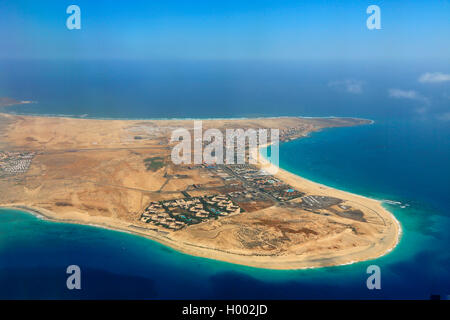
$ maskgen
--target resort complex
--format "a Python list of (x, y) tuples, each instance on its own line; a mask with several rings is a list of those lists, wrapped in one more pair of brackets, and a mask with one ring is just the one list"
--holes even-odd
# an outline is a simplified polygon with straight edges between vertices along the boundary
[(4, 152), (0, 151), (0, 177), (5, 176), (11, 176), (24, 173), (28, 170), (34, 157), (37, 154), (34, 152)]

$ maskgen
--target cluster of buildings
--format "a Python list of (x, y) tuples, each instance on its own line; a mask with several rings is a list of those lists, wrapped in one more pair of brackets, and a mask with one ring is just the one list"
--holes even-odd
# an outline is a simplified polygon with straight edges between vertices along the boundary
[(244, 180), (246, 184), (268, 195), (276, 200), (281, 202), (286, 201), (303, 196), (305, 194), (298, 191), (293, 188), (289, 185), (280, 180), (272, 175), (270, 175), (263, 171), (259, 169), (255, 166), (247, 164), (237, 165), (228, 166), (228, 168), (234, 172), (234, 174), (240, 177)]
[[(302, 201), (299, 205), (305, 209), (320, 209), (327, 208), (331, 206), (340, 204), (343, 200), (337, 198), (326, 196), (321, 196), (309, 195), (311, 196), (306, 196), (301, 199)], [(347, 210), (351, 208), (347, 206), (340, 206), (341, 210)]]
[(233, 214), (237, 214), (241, 212), (241, 208), (237, 205), (226, 195), (214, 195), (212, 196), (197, 197), (191, 198), (186, 198), (156, 202), (151, 202), (142, 214), (140, 218), (141, 222), (150, 223), (157, 225), (162, 226), (168, 229), (178, 230), (188, 225), (195, 224), (205, 221), (212, 218), (217, 218), (221, 216), (227, 216)]
[(300, 127), (293, 127), (289, 128), (285, 128), (281, 129), (280, 128), (279, 137), (280, 142), (285, 142), (299, 138), (299, 137), (304, 135), (304, 128)]
[[(215, 168), (215, 174), (221, 178), (226, 181), (231, 181), (235, 180), (235, 177), (224, 171), (226, 170), (222, 169), (224, 168), (219, 167)], [(211, 166), (209, 166), (209, 168), (214, 168)]]
[(225, 216), (233, 214), (237, 214), (241, 212), (241, 208), (237, 205), (233, 203), (233, 202), (228, 196), (222, 195), (216, 195), (214, 196), (204, 197), (203, 200), (207, 206), (209, 211), (217, 215)]
[(267, 198), (260, 192), (259, 191), (252, 188), (247, 188), (245, 189), (231, 192), (227, 194), (228, 196), (234, 200), (234, 201), (243, 203), (244, 202), (250, 202), (267, 201)]
[[(197, 218), (206, 218), (209, 216), (209, 212), (205, 210), (203, 203), (200, 200), (200, 198), (182, 198), (184, 199), (179, 199), (167, 201), (162, 202), (162, 204), (166, 210), (175, 216), (180, 215), (184, 213), (193, 216)], [(185, 217), (185, 215), (182, 216)]]
[(287, 201), (300, 197), (304, 195), (304, 193), (298, 191), (293, 188), (289, 185), (283, 183), (279, 184), (270, 185), (269, 181), (269, 185), (265, 184), (262, 185), (258, 188), (263, 191), (270, 194), (273, 197), (277, 200), (281, 202)]
[(0, 175), (14, 175), (23, 173), (27, 172), (35, 155), (35, 152), (10, 152), (0, 151)]
[(151, 223), (156, 225), (160, 225), (168, 229), (178, 230), (184, 227), (186, 223), (182, 221), (179, 221), (169, 214), (161, 204), (157, 202), (151, 202), (147, 208), (141, 216), (140, 221), (147, 223)]

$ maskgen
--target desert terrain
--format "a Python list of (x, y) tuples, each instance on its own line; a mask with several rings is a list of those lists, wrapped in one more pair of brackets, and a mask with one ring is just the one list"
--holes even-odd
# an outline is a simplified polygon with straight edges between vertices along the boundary
[[(173, 131), (180, 128), (193, 131), (193, 120), (103, 120), (24, 116), (0, 114), (0, 206), (19, 208), (54, 221), (95, 225), (134, 233), (154, 240), (187, 254), (256, 267), (275, 269), (298, 269), (338, 265), (376, 258), (387, 253), (399, 242), (400, 226), (391, 213), (384, 209), (379, 201), (335, 189), (309, 181), (281, 169), (274, 175), (260, 175), (267, 161), (258, 156), (258, 149), (248, 150), (249, 156), (260, 159), (255, 165), (241, 165), (173, 164), (171, 153), (174, 144), (170, 139)], [(343, 118), (285, 118), (203, 120), (203, 129), (280, 129), (280, 141), (305, 138), (312, 132), (326, 128), (369, 124), (368, 120)]]

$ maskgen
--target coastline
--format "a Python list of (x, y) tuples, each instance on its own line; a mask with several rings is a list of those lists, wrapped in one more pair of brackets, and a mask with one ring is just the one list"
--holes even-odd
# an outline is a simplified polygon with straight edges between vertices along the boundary
[[(245, 255), (233, 253), (229, 253), (215, 249), (208, 248), (187, 243), (179, 243), (167, 237), (155, 234), (154, 232), (145, 232), (139, 231), (139, 227), (127, 226), (119, 221), (98, 221), (94, 222), (81, 219), (62, 219), (58, 217), (52, 212), (45, 209), (19, 204), (8, 204), (4, 205), (0, 205), (0, 209), (7, 209), (18, 210), (32, 215), (39, 219), (57, 223), (65, 223), (82, 225), (105, 229), (118, 232), (122, 232), (146, 238), (162, 245), (170, 248), (180, 253), (202, 258), (228, 263), (261, 269), (276, 270), (301, 270), (348, 265), (356, 263), (375, 259), (385, 255), (393, 250), (398, 243), (399, 237), (394, 245), (378, 255), (371, 255), (367, 254), (361, 257), (361, 253), (365, 253), (366, 249), (350, 253), (331, 256), (323, 255), (317, 255), (309, 259), (305, 260), (292, 259), (292, 257), (281, 257), (263, 256)], [(376, 248), (369, 247), (371, 253)], [(272, 261), (275, 257), (278, 261)]]
[[(339, 197), (356, 205), (376, 212), (386, 224), (386, 231), (379, 242), (365, 247), (359, 247), (355, 250), (345, 250), (324, 254), (313, 254), (302, 256), (289, 255), (285, 256), (264, 255), (251, 255), (241, 254), (180, 241), (160, 232), (143, 227), (134, 225), (116, 218), (101, 216), (91, 216), (76, 212), (60, 214), (41, 208), (28, 205), (24, 203), (5, 204), (0, 207), (15, 209), (27, 212), (43, 219), (56, 222), (86, 225), (139, 235), (186, 254), (241, 265), (259, 268), (284, 270), (293, 269), (305, 269), (344, 265), (370, 260), (383, 256), (392, 251), (398, 245), (401, 234), (401, 225), (394, 215), (383, 207), (381, 201), (329, 187), (319, 183), (308, 180), (281, 168), (275, 175), (287, 183), (299, 189), (307, 189), (315, 194)], [(260, 153), (260, 149), (268, 146), (261, 146), (255, 150), (251, 150), (252, 157)], [(261, 166), (267, 165), (267, 160), (264, 161), (263, 157), (259, 157)]]
[[(28, 104), (33, 104), (37, 103), (36, 101), (26, 100), (22, 100), (20, 101), (12, 99), (5, 98), (1, 98), (0, 96), (0, 109), (10, 107), (23, 105)], [(6, 114), (8, 114), (7, 112)]]
[[(342, 116), (319, 116), (315, 117), (307, 116), (290, 115), (276, 116), (267, 116), (255, 117), (251, 116), (247, 117), (218, 117), (200, 118), (196, 117), (192, 118), (182, 117), (156, 118), (122, 118), (94, 117), (90, 117), (87, 115), (81, 115), (49, 114), (36, 114), (5, 112), (0, 111), (0, 115), (7, 116), (18, 116), (42, 118), (52, 118), (69, 119), (92, 120), (117, 121), (192, 121), (196, 120), (201, 121), (211, 121), (218, 120), (216, 121), (237, 120), (253, 120), (276, 119), (292, 118), (309, 119), (337, 119), (335, 118), (344, 119), (357, 119), (367, 121), (369, 126), (375, 123), (375, 121), (371, 119)], [(37, 103), (33, 101), (28, 102), (29, 103)]]
[[(386, 246), (386, 248), (380, 248), (380, 253), (372, 258), (362, 259), (345, 264), (348, 264), (375, 259), (383, 256), (393, 251), (399, 243), (403, 233), (400, 221), (395, 216), (392, 212), (383, 207), (383, 201), (372, 198), (347, 191), (331, 187), (324, 184), (307, 179), (282, 168), (278, 166), (274, 169), (278, 172), (273, 175), (296, 187), (307, 186), (309, 190), (314, 190), (319, 195), (328, 195), (339, 197), (349, 202), (360, 205), (379, 214), (385, 222), (390, 219), (392, 220), (393, 231), (394, 235), (390, 232), (391, 244)], [(268, 143), (253, 150), (251, 156), (259, 160), (261, 167), (274, 167), (262, 153), (261, 150), (269, 147), (272, 143)], [(374, 123), (373, 120), (369, 125)]]

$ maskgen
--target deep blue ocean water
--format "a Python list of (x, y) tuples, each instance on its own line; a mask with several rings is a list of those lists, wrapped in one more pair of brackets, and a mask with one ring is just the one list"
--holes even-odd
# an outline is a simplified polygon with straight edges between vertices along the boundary
[[(280, 148), (280, 163), (282, 167), (312, 180), (378, 199), (398, 201), (401, 205), (384, 204), (400, 221), (403, 231), (400, 243), (392, 252), (378, 259), (345, 266), (295, 271), (278, 271), (252, 268), (185, 255), (147, 239), (129, 234), (85, 226), (55, 223), (38, 219), (27, 213), (9, 210), (0, 210), (0, 298), (178, 298), (265, 298), (288, 299), (307, 298), (356, 299), (399, 298), (426, 299), (432, 294), (440, 294), (444, 297), (450, 294), (449, 252), (450, 203), (448, 196), (450, 188), (450, 122), (439, 119), (440, 114), (450, 111), (447, 95), (450, 91), (448, 85), (423, 86), (417, 83), (417, 75), (430, 70), (450, 71), (443, 66), (399, 65), (386, 67), (370, 64), (353, 66), (336, 64), (288, 64), (200, 63), (165, 63), (149, 64), (114, 62), (4, 62), (0, 64), (0, 95), (38, 102), (32, 105), (9, 107), (8, 112), (30, 114), (65, 115), (108, 118), (229, 117), (298, 115), (303, 116), (350, 116), (374, 119), (375, 124), (357, 127), (329, 129), (314, 134), (309, 138), (282, 144)], [(389, 88), (417, 89), (431, 101), (425, 107), (418, 102), (392, 99), (386, 94)], [(66, 267), (72, 264), (80, 265), (82, 272), (82, 291), (66, 290)], [(350, 94), (328, 85), (331, 80), (358, 79), (364, 83), (362, 94)], [(366, 288), (366, 268), (373, 263), (381, 267), (381, 290), (371, 291)]]

